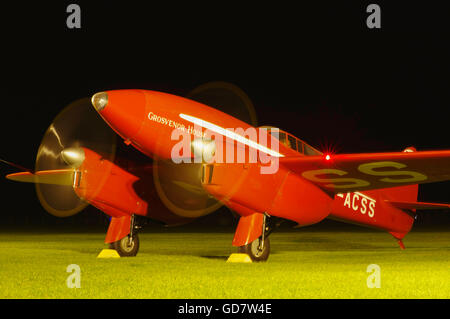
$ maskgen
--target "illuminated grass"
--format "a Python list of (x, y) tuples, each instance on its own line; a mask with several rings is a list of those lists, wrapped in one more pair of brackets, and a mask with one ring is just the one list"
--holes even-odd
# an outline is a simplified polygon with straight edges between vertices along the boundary
[[(390, 235), (379, 232), (307, 232), (300, 230), (293, 232), (271, 234), (272, 253), (267, 263), (241, 264), (229, 264), (224, 261), (235, 250), (231, 247), (232, 233), (141, 233), (141, 250), (137, 257), (109, 260), (95, 259), (103, 246), (104, 234), (58, 234), (0, 233), (0, 298), (450, 298), (450, 232), (412, 232), (405, 239), (406, 250), (400, 250)], [(78, 264), (81, 268), (81, 289), (69, 289), (66, 285), (68, 274), (65, 268), (70, 264)], [(366, 270), (369, 263), (381, 266), (381, 288), (368, 289), (366, 282), (368, 274)]]

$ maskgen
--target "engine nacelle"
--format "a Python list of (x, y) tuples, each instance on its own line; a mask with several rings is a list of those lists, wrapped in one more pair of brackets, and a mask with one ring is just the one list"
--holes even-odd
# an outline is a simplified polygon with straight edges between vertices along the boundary
[[(307, 225), (316, 223), (328, 216), (331, 210), (332, 198), (319, 188), (306, 180), (281, 167), (275, 174), (261, 174), (260, 163), (251, 164), (247, 163), (241, 164), (216, 163), (216, 164), (204, 164), (202, 177), (203, 187), (215, 197), (243, 216), (248, 215), (252, 212), (265, 212), (270, 215), (293, 220), (302, 225)], [(240, 210), (239, 207), (246, 207)]]

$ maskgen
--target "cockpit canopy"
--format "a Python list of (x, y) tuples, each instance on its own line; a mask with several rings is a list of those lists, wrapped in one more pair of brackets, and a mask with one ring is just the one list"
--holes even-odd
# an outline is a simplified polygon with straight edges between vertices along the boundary
[(294, 150), (298, 152), (307, 156), (316, 156), (323, 155), (323, 153), (314, 148), (303, 141), (288, 133), (279, 129), (271, 127), (266, 127), (269, 133), (276, 138), (282, 143)]

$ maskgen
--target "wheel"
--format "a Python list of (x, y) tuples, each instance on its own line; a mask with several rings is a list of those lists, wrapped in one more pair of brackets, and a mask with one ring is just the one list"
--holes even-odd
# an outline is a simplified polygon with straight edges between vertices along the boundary
[(132, 238), (131, 242), (130, 244), (129, 237), (130, 236), (127, 236), (118, 241), (114, 242), (110, 244), (110, 249), (113, 249), (117, 251), (121, 257), (127, 257), (136, 256), (139, 249), (139, 238), (137, 234), (135, 234)]
[(260, 236), (259, 238), (248, 244), (244, 246), (240, 246), (238, 249), (239, 252), (242, 253), (248, 254), (252, 260), (256, 262), (265, 261), (268, 259), (270, 252), (270, 243), (269, 238), (266, 237), (264, 241), (263, 249), (261, 250), (259, 249), (260, 243), (262, 239)]

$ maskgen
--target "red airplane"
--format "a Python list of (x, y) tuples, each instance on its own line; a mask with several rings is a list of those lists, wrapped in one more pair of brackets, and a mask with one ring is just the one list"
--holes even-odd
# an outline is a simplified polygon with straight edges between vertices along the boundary
[[(92, 104), (101, 117), (126, 143), (154, 160), (152, 164), (134, 162), (118, 158), (113, 159), (105, 152), (81, 144), (65, 147), (58, 134), (63, 129), (56, 120), (50, 127), (39, 150), (36, 169), (7, 175), (12, 180), (36, 183), (39, 197), (47, 209), (57, 215), (71, 215), (73, 211), (55, 203), (54, 190), (63, 188), (77, 195), (72, 200), (91, 204), (110, 216), (111, 220), (105, 241), (122, 256), (135, 256), (139, 247), (138, 233), (143, 216), (170, 225), (183, 224), (213, 211), (223, 204), (238, 214), (240, 218), (232, 243), (240, 252), (248, 254), (253, 261), (266, 261), (270, 253), (269, 234), (284, 220), (294, 221), (300, 226), (311, 225), (328, 218), (388, 231), (403, 246), (402, 239), (410, 230), (415, 219), (416, 209), (450, 208), (450, 204), (417, 202), (418, 184), (450, 180), (450, 150), (432, 151), (417, 151), (411, 146), (400, 152), (351, 154), (324, 154), (290, 134), (274, 128), (256, 128), (232, 116), (204, 104), (185, 98), (161, 92), (142, 90), (114, 90), (94, 94)], [(61, 149), (57, 153), (48, 145), (53, 143)]]

